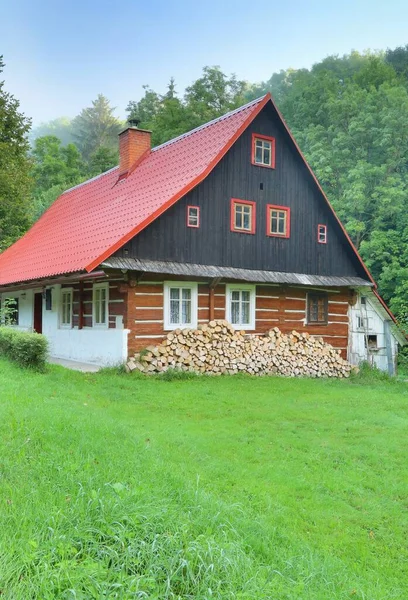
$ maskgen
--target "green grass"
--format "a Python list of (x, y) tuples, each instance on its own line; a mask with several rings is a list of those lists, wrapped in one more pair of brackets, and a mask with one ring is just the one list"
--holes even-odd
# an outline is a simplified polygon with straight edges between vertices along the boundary
[(403, 599), (408, 597), (407, 495), (408, 415), (408, 385), (368, 375), (353, 381), (293, 380), (274, 378), (224, 377), (163, 380), (106, 372), (94, 375), (71, 372), (56, 366), (44, 374), (25, 371), (0, 360), (0, 597), (8, 600), (53, 599), (166, 599), (313, 600), (350, 599), (368, 600)]

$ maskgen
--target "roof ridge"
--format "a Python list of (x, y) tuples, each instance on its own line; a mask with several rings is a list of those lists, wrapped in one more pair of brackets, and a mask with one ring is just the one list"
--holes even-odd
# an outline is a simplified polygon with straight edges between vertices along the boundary
[(228, 118), (246, 109), (259, 103), (264, 99), (267, 94), (264, 95), (245, 104), (224, 114), (193, 129), (152, 148), (152, 152), (156, 151), (162, 148), (172, 144), (193, 134), (204, 129), (209, 126)]

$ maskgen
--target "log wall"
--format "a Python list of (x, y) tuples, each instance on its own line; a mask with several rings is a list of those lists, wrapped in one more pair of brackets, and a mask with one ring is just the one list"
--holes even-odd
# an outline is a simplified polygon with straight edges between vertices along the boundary
[[(343, 358), (347, 358), (348, 334), (348, 310), (351, 291), (345, 288), (333, 289), (328, 295), (328, 323), (323, 325), (306, 325), (306, 306), (307, 290), (283, 286), (256, 285), (256, 328), (248, 333), (261, 334), (276, 326), (285, 334), (295, 330), (322, 337), (324, 341), (340, 349)], [(164, 300), (162, 279), (149, 276), (149, 281), (137, 283), (129, 286), (126, 326), (130, 329), (129, 340), (129, 356), (149, 345), (158, 345), (168, 332), (164, 330), (163, 309)], [(210, 286), (206, 283), (198, 282), (198, 326), (207, 323), (213, 319), (226, 319), (226, 283), (219, 284), (214, 289), (214, 315), (211, 314)]]

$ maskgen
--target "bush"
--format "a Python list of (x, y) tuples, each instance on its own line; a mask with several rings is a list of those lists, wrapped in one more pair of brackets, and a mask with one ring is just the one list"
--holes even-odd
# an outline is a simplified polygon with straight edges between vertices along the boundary
[(48, 353), (48, 343), (46, 338), (41, 334), (24, 332), (5, 327), (0, 327), (0, 354), (2, 354), (22, 367), (44, 370)]

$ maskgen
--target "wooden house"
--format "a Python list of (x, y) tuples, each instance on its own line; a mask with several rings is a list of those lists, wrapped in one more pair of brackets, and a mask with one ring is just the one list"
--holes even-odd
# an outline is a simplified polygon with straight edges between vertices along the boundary
[[(375, 283), (333, 210), (269, 94), (156, 148), (151, 148), (151, 134), (131, 123), (119, 136), (120, 166), (64, 192), (24, 236), (0, 256), (0, 291), (2, 299), (16, 298), (15, 327), (42, 332), (48, 337), (53, 356), (105, 364), (121, 363), (133, 352), (162, 339), (170, 329), (196, 326), (218, 318), (227, 319), (237, 328), (257, 335), (275, 326), (286, 332), (294, 329), (321, 336), (355, 363), (370, 356), (380, 367), (392, 371), (399, 342), (405, 342), (390, 312), (377, 294)], [(369, 308), (376, 316), (370, 319), (365, 313)]]

